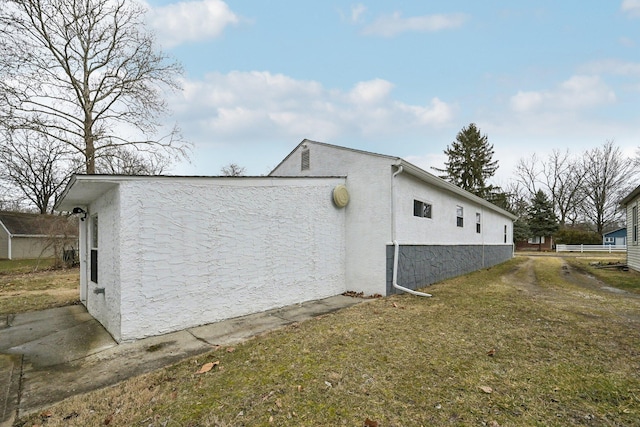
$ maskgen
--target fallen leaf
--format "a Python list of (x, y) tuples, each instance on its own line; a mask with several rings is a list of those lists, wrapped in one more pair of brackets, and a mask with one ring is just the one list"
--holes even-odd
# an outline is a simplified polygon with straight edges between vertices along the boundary
[(233, 347), (228, 347), (226, 350), (227, 353), (231, 353), (235, 351), (235, 348)]
[(332, 386), (332, 384), (328, 381), (324, 381), (325, 385), (329, 388), (333, 387)]
[(269, 423), (273, 423), (274, 419), (273, 416), (270, 416), (269, 419)]
[(276, 399), (275, 403), (278, 408), (282, 408), (282, 403), (281, 399)]
[(218, 366), (220, 362), (218, 361), (214, 362), (205, 363), (200, 369), (196, 374), (202, 374), (210, 371), (213, 367)]
[(488, 351), (487, 354), (487, 355), (491, 357), (495, 355), (496, 351), (495, 349), (492, 349)]
[(369, 418), (365, 418), (367, 419), (364, 422), (364, 426), (367, 427), (378, 427), (378, 422), (376, 421), (370, 420)]
[(113, 419), (113, 414), (110, 414), (110, 415), (106, 417), (104, 421), (104, 425), (109, 425)]
[(399, 307), (398, 306), (395, 302), (391, 304), (393, 305), (392, 306), (395, 308)]
[(53, 415), (51, 411), (45, 411), (40, 414), (40, 416), (44, 418), (49, 418), (53, 416), (51, 415)]
[(297, 391), (300, 392), (302, 392), (302, 386), (300, 385), (297, 386)]
[(481, 386), (479, 388), (485, 393), (490, 394), (494, 391), (493, 390), (491, 387), (487, 386)]

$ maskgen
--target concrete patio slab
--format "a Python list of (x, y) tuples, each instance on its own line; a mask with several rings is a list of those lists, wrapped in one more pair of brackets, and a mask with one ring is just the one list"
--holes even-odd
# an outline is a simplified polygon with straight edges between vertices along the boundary
[(39, 411), (68, 397), (101, 388), (209, 351), (218, 346), (233, 344), (292, 323), (302, 321), (365, 301), (361, 299), (342, 296), (338, 296), (250, 315), (131, 342), (117, 344), (100, 324), (88, 314), (83, 306), (71, 306), (9, 316), (0, 330), (0, 427), (11, 426), (16, 417)]

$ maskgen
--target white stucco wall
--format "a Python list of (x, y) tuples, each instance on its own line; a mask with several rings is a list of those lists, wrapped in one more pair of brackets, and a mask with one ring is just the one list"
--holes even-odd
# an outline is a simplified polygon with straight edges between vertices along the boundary
[(118, 340), (129, 340), (168, 332), (292, 304), (339, 294), (345, 291), (345, 210), (336, 208), (332, 203), (331, 192), (335, 185), (344, 183), (344, 177), (312, 180), (260, 178), (173, 179), (123, 181), (120, 185), (121, 223), (112, 225), (120, 229), (119, 270), (121, 285), (121, 332)]
[(346, 286), (348, 290), (369, 294), (386, 294), (386, 252), (385, 244), (391, 240), (391, 187), (392, 161), (388, 156), (366, 155), (356, 151), (310, 142), (306, 145), (309, 150), (310, 169), (301, 171), (301, 152), (304, 148), (300, 146), (270, 174), (274, 176), (312, 176), (347, 175), (347, 182), (350, 195), (350, 201), (346, 209), (346, 239), (347, 255)]
[[(461, 244), (504, 244), (504, 230), (507, 225), (507, 244), (512, 244), (512, 220), (492, 210), (444, 190), (427, 184), (405, 173), (397, 174), (394, 188), (397, 231), (396, 238), (400, 244), (435, 244), (440, 245)], [(418, 200), (432, 205), (432, 219), (413, 216), (414, 200)], [(456, 212), (457, 205), (463, 207), (463, 227), (457, 227)], [(481, 213), (481, 233), (476, 232), (476, 213)]]
[[(81, 263), (81, 268), (86, 269), (82, 276), (86, 282), (86, 292), (80, 292), (86, 294), (86, 300), (85, 304), (89, 313), (105, 326), (117, 341), (121, 339), (120, 334), (121, 282), (120, 278), (121, 250), (120, 229), (123, 209), (127, 213), (124, 219), (128, 218), (128, 206), (121, 206), (118, 190), (114, 188), (103, 195), (89, 206), (87, 219), (81, 222), (81, 226), (87, 227), (81, 233), (81, 245), (87, 245), (91, 235), (92, 216), (98, 215), (98, 284), (91, 282), (89, 273), (90, 263), (88, 259)], [(104, 288), (104, 294), (93, 293), (96, 288)], [(85, 255), (89, 256), (88, 249)]]

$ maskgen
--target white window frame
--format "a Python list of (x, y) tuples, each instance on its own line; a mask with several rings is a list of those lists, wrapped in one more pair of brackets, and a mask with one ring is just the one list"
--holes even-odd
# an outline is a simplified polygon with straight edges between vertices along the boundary
[[(90, 247), (89, 280), (93, 283), (97, 284), (99, 279), (98, 273), (99, 271), (98, 267), (99, 263), (98, 264), (99, 256), (98, 258), (99, 232), (99, 225), (98, 214), (95, 214), (90, 217)], [(95, 255), (95, 262), (92, 260)]]
[(464, 227), (464, 207), (457, 204), (456, 209), (456, 226), (461, 228)]
[[(433, 215), (433, 207), (432, 203), (423, 201), (419, 199), (414, 199), (414, 206), (413, 213), (414, 217), (417, 217), (427, 219), (432, 219)], [(419, 210), (418, 207), (419, 203), (420, 205)]]
[(480, 212), (476, 212), (476, 232), (477, 234), (481, 234), (481, 228), (482, 230), (481, 223), (481, 219), (482, 217)]
[(638, 210), (637, 201), (636, 203), (633, 207), (632, 205), (632, 241), (634, 245), (638, 245)]
[(544, 244), (545, 242), (545, 237), (543, 236), (535, 236), (537, 237), (532, 237), (527, 240), (528, 244)]

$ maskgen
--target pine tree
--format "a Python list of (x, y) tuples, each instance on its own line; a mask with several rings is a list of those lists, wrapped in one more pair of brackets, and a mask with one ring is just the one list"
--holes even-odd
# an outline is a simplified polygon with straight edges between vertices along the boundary
[(482, 135), (475, 124), (471, 123), (457, 134), (456, 139), (444, 152), (448, 157), (444, 169), (434, 169), (445, 174), (440, 177), (482, 198), (489, 198), (500, 188), (487, 184), (488, 179), (494, 175), (498, 167), (498, 162), (493, 160), (493, 145), (489, 144), (487, 135)]
[(542, 237), (550, 236), (557, 231), (559, 227), (552, 204), (546, 194), (540, 189), (531, 200), (531, 204), (528, 209), (528, 213), (529, 219), (528, 223), (529, 229), (534, 237), (539, 237), (539, 250), (541, 247)]

